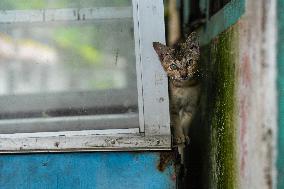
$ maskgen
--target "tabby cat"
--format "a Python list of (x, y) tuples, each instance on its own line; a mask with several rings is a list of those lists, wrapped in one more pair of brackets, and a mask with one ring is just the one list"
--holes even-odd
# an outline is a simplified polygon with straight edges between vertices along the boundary
[(183, 161), (183, 150), (185, 146), (189, 141), (188, 134), (188, 130), (191, 124), (194, 115), (198, 107), (200, 89), (199, 74), (199, 55), (200, 55), (198, 39), (196, 33), (192, 32), (188, 37), (184, 43), (178, 44), (176, 48), (171, 48), (158, 42), (153, 42), (153, 46), (155, 50), (159, 57), (161, 63), (163, 67), (169, 78), (169, 89), (170, 103), (171, 123), (171, 127), (173, 135), (173, 139), (174, 145), (178, 146), (179, 153), (181, 154), (181, 158)]

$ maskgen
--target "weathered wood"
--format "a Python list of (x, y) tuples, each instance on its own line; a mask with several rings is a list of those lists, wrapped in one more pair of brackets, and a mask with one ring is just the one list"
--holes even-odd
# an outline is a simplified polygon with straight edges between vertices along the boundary
[(169, 128), (170, 120), (169, 114), (168, 85), (167, 77), (164, 72), (157, 56), (151, 44), (155, 41), (165, 43), (164, 16), (163, 0), (133, 0), (133, 6), (138, 9), (133, 13), (138, 13), (134, 17), (136, 23), (134, 28), (135, 28), (137, 67), (138, 68), (137, 73), (138, 82), (139, 104), (139, 114), (142, 114), (144, 120), (140, 119), (140, 124), (144, 124), (144, 128), (141, 129), (145, 131), (145, 135), (170, 135), (170, 126)]
[(14, 134), (4, 134), (0, 135), (0, 153), (20, 153), (43, 152), (58, 152), (91, 151), (135, 151), (148, 150), (146, 151), (155, 150), (170, 150), (171, 142), (171, 138), (169, 135), (145, 136), (139, 133), (139, 129), (119, 129), (113, 130), (109, 130), (85, 131), (54, 132), (48, 133), (49, 132), (37, 133), (21, 133), (16, 135)]

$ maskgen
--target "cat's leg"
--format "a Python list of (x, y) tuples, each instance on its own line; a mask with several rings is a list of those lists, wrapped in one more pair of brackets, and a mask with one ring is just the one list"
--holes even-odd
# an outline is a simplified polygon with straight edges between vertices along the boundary
[(171, 126), (172, 124), (173, 135), (174, 145), (177, 145), (182, 144), (186, 141), (185, 138), (183, 128), (181, 126), (181, 121), (180, 116), (176, 114), (172, 114), (171, 120), (172, 118), (172, 122)]
[(185, 142), (188, 144), (189, 143), (189, 139), (188, 135), (189, 133), (189, 129), (191, 125), (193, 116), (193, 113), (192, 112), (182, 111), (180, 117), (180, 125), (182, 129), (183, 134), (185, 139)]
[(182, 132), (182, 137), (184, 140), (178, 146), (178, 150), (181, 157), (181, 164), (184, 164), (184, 150), (186, 146), (186, 144), (189, 144), (189, 139), (188, 134), (190, 125), (192, 121), (192, 113), (183, 111), (180, 111), (180, 116), (179, 114), (180, 119), (179, 128), (182, 130), (179, 132)]

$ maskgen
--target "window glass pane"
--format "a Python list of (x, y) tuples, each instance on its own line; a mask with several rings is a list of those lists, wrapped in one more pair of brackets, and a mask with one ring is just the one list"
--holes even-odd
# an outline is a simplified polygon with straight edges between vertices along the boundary
[[(5, 11), (0, 11), (0, 119), (0, 133), (70, 130), (92, 129), (96, 128), (105, 129), (120, 127), (138, 127), (137, 104), (137, 86), (135, 62), (133, 24), (131, 1), (126, 0), (12, 0), (1, 0), (0, 8)], [(54, 118), (68, 122), (68, 117), (75, 122), (59, 128), (50, 129), (48, 125), (44, 128), (39, 126), (42, 122)], [(129, 121), (124, 125), (114, 124), (116, 119)], [(82, 121), (85, 117), (91, 120), (87, 125)], [(16, 130), (15, 124), (24, 123), (18, 127), (27, 127)], [(33, 117), (33, 124), (24, 124)], [(113, 123), (107, 121), (111, 114)], [(81, 121), (75, 120), (74, 116), (79, 117)]]

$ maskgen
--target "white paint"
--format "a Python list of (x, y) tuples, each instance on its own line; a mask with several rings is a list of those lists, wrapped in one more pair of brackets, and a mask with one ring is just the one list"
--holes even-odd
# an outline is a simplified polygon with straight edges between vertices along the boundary
[[(112, 132), (115, 134), (105, 135), (107, 134), (93, 133), (89, 132), (87, 133), (81, 132), (83, 133), (72, 133), (70, 132), (62, 135), (54, 136), (54, 132), (50, 135), (46, 134), (46, 133), (41, 136), (33, 136), (29, 134), (24, 134), (16, 136), (5, 135), (1, 135), (0, 142), (0, 153), (44, 152), (81, 151), (121, 151), (130, 150), (134, 151), (139, 150), (170, 150), (171, 138), (170, 136), (153, 136), (147, 137), (140, 134), (132, 134), (125, 132), (128, 134), (119, 134), (124, 132), (120, 130)], [(132, 130), (133, 133), (139, 130)], [(41, 132), (36, 134), (42, 134)]]
[(136, 64), (137, 83), (138, 99), (138, 104), (139, 120), (140, 130), (141, 132), (145, 132), (144, 112), (144, 108), (143, 89), (142, 79), (143, 77), (142, 72), (142, 68), (141, 55), (142, 57), (141, 50), (141, 38), (140, 27), (139, 22), (140, 24), (139, 18), (140, 20), (139, 13), (139, 0), (132, 0), (133, 11), (134, 29), (135, 44)]
[(62, 136), (69, 137), (78, 136), (97, 135), (107, 136), (116, 135), (125, 135), (130, 134), (137, 135), (138, 137), (139, 133), (140, 135), (138, 127), (134, 129), (115, 129), (95, 130), (88, 130), (74, 131), (70, 131), (52, 132), (47, 132), (27, 133), (19, 133), (15, 135), (16, 134), (0, 134), (0, 138), (9, 138), (18, 139), (31, 138), (50, 137), (55, 137)]
[(36, 10), (10, 10), (0, 11), (0, 24), (9, 23), (17, 23), (21, 22), (24, 23), (39, 22), (62, 21), (74, 21), (100, 19), (98, 20), (105, 19), (119, 19), (132, 18), (132, 7), (97, 7), (93, 8), (69, 9), (58, 9)]
[[(167, 76), (165, 74), (158, 58), (152, 46), (152, 42), (158, 41), (165, 44), (164, 15), (163, 0), (133, 0), (134, 8), (137, 7), (137, 10), (133, 9), (135, 14), (134, 17), (136, 22), (135, 27), (136, 48), (137, 64), (138, 73), (137, 78), (142, 81), (138, 81), (139, 105), (139, 112), (143, 111), (143, 120), (140, 118), (140, 124), (144, 124), (144, 129), (142, 126), (140, 130), (145, 130), (145, 136), (154, 135), (170, 135), (170, 120), (169, 113), (168, 86)], [(143, 108), (141, 107), (143, 101)]]

